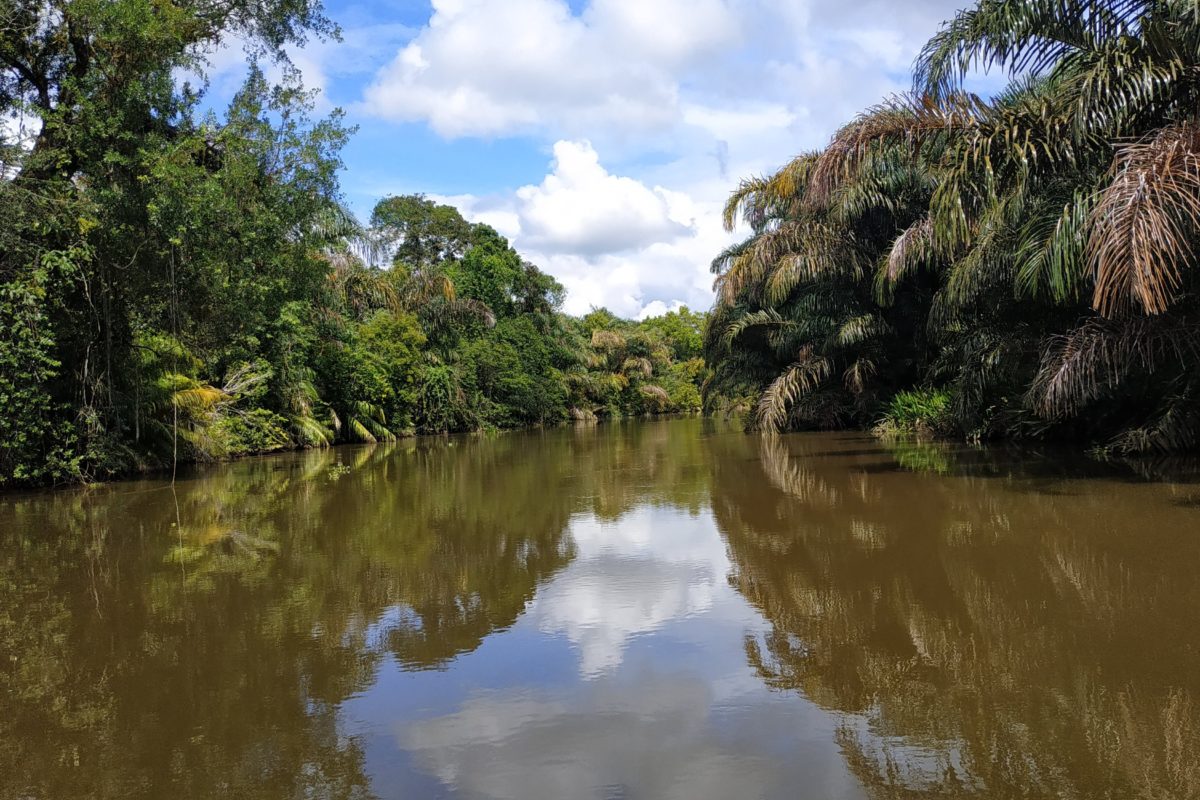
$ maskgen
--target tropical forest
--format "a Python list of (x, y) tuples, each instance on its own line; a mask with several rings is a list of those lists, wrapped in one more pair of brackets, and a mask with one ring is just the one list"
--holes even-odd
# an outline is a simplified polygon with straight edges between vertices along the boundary
[[(717, 297), (704, 348), (715, 375), (705, 391), (708, 407), (753, 406), (755, 424), (765, 429), (874, 427), (887, 436), (922, 432), (971, 439), (1064, 439), (1119, 455), (1190, 449), (1200, 443), (1195, 247), (1200, 237), (1200, 128), (1195, 118), (1200, 17), (1194, 4), (1183, 2), (983, 2), (960, 12), (930, 39), (915, 63), (912, 92), (884, 99), (841, 127), (823, 149), (802, 153), (773, 174), (743, 180), (724, 209), (727, 227), (745, 221), (752, 233), (713, 261)], [(1000, 71), (1010, 82), (989, 98), (967, 91), (970, 75)]]
[(1200, 0), (0, 0), (0, 800), (1200, 800)]
[(351, 133), (338, 113), (315, 119), (310, 96), (289, 71), (275, 84), (255, 65), (226, 110), (200, 111), (197, 90), (174, 79), (180, 70), (202, 68), (204, 48), (231, 34), (246, 38), (263, 64), (286, 62), (284, 47), (335, 30), (314, 0), (159, 3), (148, 0), (19, 1), (0, 13), (0, 113), (33, 113), (42, 125), (33, 140), (9, 139), (0, 151), (0, 208), (5, 219), (0, 250), (0, 486), (92, 481), (178, 463), (346, 442), (375, 442), (406, 434), (489, 430), (612, 416), (699, 411), (704, 314), (685, 308), (636, 324), (600, 309), (580, 319), (559, 313), (563, 288), (487, 225), (469, 223), (453, 208), (416, 195), (382, 197), (364, 222), (339, 202), (339, 152)]

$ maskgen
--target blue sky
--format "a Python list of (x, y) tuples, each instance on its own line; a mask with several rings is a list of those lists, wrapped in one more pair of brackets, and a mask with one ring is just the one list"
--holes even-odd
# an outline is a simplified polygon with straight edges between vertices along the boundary
[[(863, 0), (500, 0), (326, 0), (327, 13), (343, 27), (342, 41), (315, 41), (291, 54), (307, 85), (320, 90), (320, 109), (342, 108), (358, 132), (344, 152), (343, 190), (351, 206), (364, 218), (378, 198), (417, 191), (455, 204), (469, 217), (496, 226), (528, 258), (556, 276), (568, 288), (567, 311), (578, 314), (601, 304), (627, 317), (654, 313), (683, 304), (704, 309), (711, 301), (709, 262), (732, 238), (720, 226), (720, 206), (739, 178), (771, 170), (801, 151), (819, 146), (858, 111), (908, 86), (908, 69), (924, 41), (962, 4), (956, 0)], [(213, 55), (212, 99), (231, 92), (243, 69), (236, 46)]]

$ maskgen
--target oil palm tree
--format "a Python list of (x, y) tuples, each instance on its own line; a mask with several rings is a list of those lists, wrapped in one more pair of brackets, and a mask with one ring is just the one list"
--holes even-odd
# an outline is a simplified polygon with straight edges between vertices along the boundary
[[(727, 226), (740, 214), (753, 234), (716, 260), (718, 300), (707, 344), (717, 392), (738, 379), (762, 389), (757, 421), (768, 429), (861, 420), (871, 402), (856, 404), (843, 390), (873, 385), (877, 397), (905, 383), (943, 386), (951, 393), (958, 428), (982, 435), (1072, 433), (1123, 451), (1188, 447), (1200, 442), (1197, 372), (1200, 337), (1195, 302), (1194, 246), (1200, 233), (1200, 68), (1200, 21), (1192, 4), (1171, 1), (985, 0), (956, 15), (927, 45), (916, 65), (913, 94), (887, 100), (840, 130), (825, 149), (799, 158), (771, 177), (745, 182), (729, 200)], [(986, 100), (963, 91), (969, 73), (983, 68), (1007, 73), (1007, 90)]]

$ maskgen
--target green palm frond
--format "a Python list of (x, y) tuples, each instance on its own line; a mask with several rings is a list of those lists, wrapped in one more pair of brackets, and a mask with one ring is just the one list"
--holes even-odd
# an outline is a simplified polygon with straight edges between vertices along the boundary
[(888, 332), (888, 325), (875, 314), (863, 314), (851, 318), (842, 323), (836, 333), (836, 345), (843, 347), (850, 347), (860, 344), (869, 339), (883, 335)]
[(972, 8), (960, 11), (925, 46), (914, 67), (914, 82), (920, 89), (940, 98), (958, 91), (967, 75), (974, 71), (1002, 70), (1010, 75), (1043, 74), (1070, 55), (1134, 33), (1144, 15), (1157, 4), (1153, 0), (981, 0)]
[(303, 445), (319, 447), (326, 447), (332, 445), (335, 440), (335, 434), (333, 430), (319, 422), (316, 418), (306, 415), (294, 415), (288, 418), (297, 441)]
[(378, 440), (367, 426), (368, 420), (362, 420), (356, 417), (351, 417), (349, 421), (349, 430), (356, 440), (369, 443), (376, 443)]
[(816, 355), (810, 349), (806, 349), (793, 364), (784, 370), (765, 390), (758, 404), (756, 415), (758, 425), (764, 430), (778, 432), (786, 427), (789, 413), (794, 405), (807, 393), (815, 389), (829, 376), (831, 366), (828, 360), (822, 356)]
[(313, 218), (310, 223), (312, 232), (320, 238), (326, 241), (336, 241), (364, 235), (365, 229), (348, 207), (339, 202), (329, 202)]
[(795, 322), (783, 318), (778, 311), (771, 308), (745, 314), (730, 322), (724, 329), (721, 336), (722, 345), (727, 349), (744, 333), (753, 328), (763, 326), (777, 326), (784, 327), (795, 326)]
[(1015, 287), (1018, 294), (1033, 297), (1048, 296), (1059, 303), (1077, 300), (1087, 275), (1084, 244), (1089, 220), (1097, 201), (1097, 194), (1077, 189), (1072, 197), (1064, 202), (1058, 215), (1043, 213), (1034, 215), (1024, 226), (1020, 234), (1021, 242), (1017, 249), (1016, 258), (1018, 266), (1015, 278)]

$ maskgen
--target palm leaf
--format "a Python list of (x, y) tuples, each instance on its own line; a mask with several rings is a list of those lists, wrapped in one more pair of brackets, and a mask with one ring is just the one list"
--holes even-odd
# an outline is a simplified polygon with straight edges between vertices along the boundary
[(1193, 240), (1200, 223), (1200, 124), (1190, 121), (1170, 126), (1139, 142), (1127, 144), (1118, 150), (1110, 184), (1104, 189), (1091, 216), (1091, 229), (1087, 245), (1090, 266), (1095, 277), (1093, 306), (1104, 315), (1113, 316), (1137, 306), (1150, 315), (1164, 312), (1173, 302), (1182, 282), (1182, 272), (1194, 256)]
[(813, 390), (829, 376), (831, 365), (825, 358), (814, 354), (810, 348), (806, 348), (795, 362), (783, 371), (765, 390), (758, 404), (756, 415), (759, 426), (766, 431), (780, 431), (786, 427), (789, 413), (798, 400), (805, 394)]

